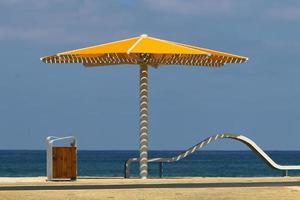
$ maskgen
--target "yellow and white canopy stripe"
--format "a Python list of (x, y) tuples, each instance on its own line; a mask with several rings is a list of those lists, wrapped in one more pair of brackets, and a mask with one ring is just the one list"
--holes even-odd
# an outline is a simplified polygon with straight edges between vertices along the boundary
[(111, 54), (106, 54), (99, 56), (89, 56), (67, 55), (51, 56), (42, 58), (42, 61), (46, 63), (57, 63), (61, 64), (66, 63), (77, 63), (82, 64), (87, 67), (100, 66), (110, 65), (125, 64), (145, 64), (150, 65), (154, 67), (158, 67), (160, 65), (184, 65), (199, 66), (216, 67), (220, 67), (227, 63), (239, 63), (244, 62), (240, 59), (233, 58), (229, 59), (228, 58), (222, 59), (210, 59), (206, 56), (200, 55), (184, 55), (180, 54), (168, 55), (161, 55), (157, 56), (150, 54), (129, 55), (125, 54), (109, 53)]

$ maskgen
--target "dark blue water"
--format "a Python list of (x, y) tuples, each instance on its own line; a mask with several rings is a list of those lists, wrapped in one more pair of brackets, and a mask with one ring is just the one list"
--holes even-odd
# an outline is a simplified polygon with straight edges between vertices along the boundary
[[(216, 177), (220, 176), (227, 177), (259, 176), (281, 176), (282, 172), (270, 168), (250, 151), (200, 151), (187, 158), (177, 162), (164, 164), (164, 176), (168, 177), (185, 176), (193, 176)], [(78, 151), (78, 176), (123, 176), (124, 165), (124, 161), (131, 157), (138, 157), (138, 151)], [(46, 152), (42, 150), (0, 150), (0, 177), (37, 176), (46, 176)], [(268, 153), (274, 161), (280, 164), (300, 164), (300, 151), (269, 151)], [(169, 157), (178, 154), (180, 151), (149, 151), (149, 157)], [(149, 172), (152, 177), (158, 176), (158, 163), (149, 163)], [(138, 167), (137, 162), (132, 167), (131, 174), (137, 177)], [(290, 171), (288, 175), (295, 176), (300, 176), (300, 171)]]

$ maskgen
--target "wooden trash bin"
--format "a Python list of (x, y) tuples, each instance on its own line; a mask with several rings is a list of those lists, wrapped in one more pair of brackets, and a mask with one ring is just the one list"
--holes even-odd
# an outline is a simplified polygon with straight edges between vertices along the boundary
[(52, 148), (53, 162), (53, 178), (56, 179), (68, 179), (75, 180), (76, 178), (76, 147), (54, 147)]
[[(54, 180), (65, 179), (76, 180), (77, 176), (77, 152), (76, 141), (74, 136), (70, 136), (61, 138), (50, 136), (51, 137), (47, 137), (47, 180)], [(63, 140), (71, 140), (70, 142), (70, 146), (68, 147), (62, 146), (56, 147), (54, 146), (54, 142), (61, 141)]]

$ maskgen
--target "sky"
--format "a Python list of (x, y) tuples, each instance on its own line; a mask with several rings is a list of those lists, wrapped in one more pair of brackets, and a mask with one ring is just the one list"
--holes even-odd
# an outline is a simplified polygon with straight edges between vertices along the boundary
[[(219, 69), (200, 67), (191, 68), (176, 66), (172, 66), (149, 70), (149, 150), (183, 150), (212, 135), (220, 133), (232, 133), (244, 135), (252, 139), (265, 150), (300, 150), (300, 58), (300, 1), (258, 0), (162, 0), (158, 1), (150, 0), (102, 0), (72, 0), (68, 1), (52, 0), (2, 0), (0, 6), (0, 149), (45, 149), (45, 138), (50, 135), (60, 136), (73, 135), (77, 137), (79, 149), (102, 150), (138, 150), (138, 115), (138, 88), (139, 70), (137, 66), (122, 65), (87, 69), (77, 64), (45, 64), (40, 61), (40, 57), (64, 51), (137, 36), (144, 33), (150, 36), (242, 55), (249, 57), (248, 64), (228, 65)], [(207, 146), (206, 150), (247, 150), (245, 146), (235, 141), (223, 140)]]

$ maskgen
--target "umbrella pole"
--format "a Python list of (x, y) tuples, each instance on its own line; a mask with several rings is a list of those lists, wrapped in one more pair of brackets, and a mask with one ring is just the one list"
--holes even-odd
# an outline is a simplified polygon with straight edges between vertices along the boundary
[(148, 172), (148, 69), (147, 65), (141, 63), (140, 68), (140, 128), (139, 143), (140, 157), (139, 164), (140, 174), (140, 178), (145, 179), (147, 178)]

